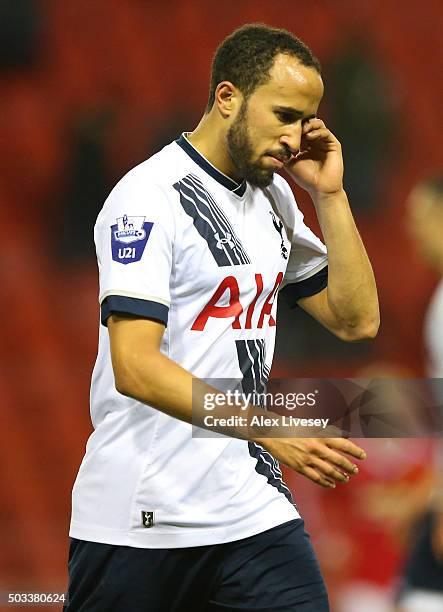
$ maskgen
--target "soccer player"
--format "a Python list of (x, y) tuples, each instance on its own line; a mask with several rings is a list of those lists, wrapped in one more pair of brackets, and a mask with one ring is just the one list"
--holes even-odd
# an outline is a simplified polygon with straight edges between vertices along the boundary
[[(95, 239), (99, 269), (101, 319), (98, 354), (91, 385), (91, 414), (94, 427), (74, 486), (69, 563), (68, 611), (151, 612), (237, 610), (323, 612), (329, 609), (325, 586), (302, 519), (282, 478), (278, 460), (325, 488), (348, 480), (358, 469), (352, 458), (364, 459), (364, 451), (345, 438), (248, 437), (233, 428), (228, 437), (192, 437), (192, 407), (199, 417), (208, 378), (243, 379), (243, 388), (261, 389), (266, 382), (272, 363), (276, 325), (277, 293), (280, 288), (292, 305), (302, 307), (333, 333), (348, 342), (376, 336), (379, 322), (377, 295), (372, 269), (352, 216), (343, 186), (343, 163), (339, 141), (316, 115), (323, 92), (319, 63), (307, 46), (287, 31), (256, 24), (244, 26), (227, 37), (217, 49), (213, 62), (209, 98), (203, 118), (193, 132), (185, 133), (123, 177), (110, 194), (95, 224)], [(290, 188), (276, 170), (283, 170), (310, 194), (317, 213), (325, 245), (305, 225)]]

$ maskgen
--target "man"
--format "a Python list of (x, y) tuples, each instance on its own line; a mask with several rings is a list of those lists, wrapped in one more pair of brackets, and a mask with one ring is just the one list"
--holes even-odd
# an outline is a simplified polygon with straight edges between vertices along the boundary
[[(218, 48), (213, 63), (208, 107), (198, 126), (128, 173), (114, 188), (96, 221), (95, 236), (100, 275), (101, 324), (98, 355), (91, 386), (93, 432), (74, 487), (71, 528), (69, 610), (101, 611), (258, 610), (326, 611), (328, 607), (325, 587), (302, 521), (279, 470), (278, 459), (320, 485), (333, 488), (336, 481), (346, 482), (358, 468), (347, 456), (364, 459), (364, 451), (343, 438), (254, 438), (232, 427), (228, 437), (192, 438), (191, 421), (202, 424), (204, 394), (214, 389), (199, 379), (238, 378), (258, 389), (267, 381), (275, 341), (276, 293), (282, 285), (292, 305), (298, 304), (339, 337), (350, 341), (375, 337), (379, 320), (376, 289), (372, 270), (352, 217), (342, 184), (343, 170), (340, 144), (316, 115), (323, 92), (319, 63), (308, 48), (289, 32), (260, 25), (247, 25), (231, 34)], [(287, 182), (274, 172), (282, 168), (312, 196), (329, 254), (321, 241), (305, 226)]]
[[(423, 487), (410, 491), (409, 499), (401, 500), (414, 509), (425, 510), (416, 522), (408, 556), (405, 565), (398, 595), (399, 612), (437, 612), (443, 609), (443, 452), (441, 441), (435, 444), (435, 458), (433, 488), (428, 498), (423, 496)], [(442, 277), (434, 293), (426, 313), (424, 329), (424, 341), (428, 359), (427, 373), (430, 378), (434, 378), (434, 405), (443, 406), (442, 387), (443, 367), (443, 177), (441, 173), (433, 177), (422, 181), (415, 186), (408, 198), (408, 228), (423, 259)], [(443, 416), (440, 413), (440, 430)]]
[(427, 367), (428, 376), (434, 378), (443, 378), (443, 239), (443, 173), (422, 181), (415, 186), (408, 198), (408, 228), (423, 260), (431, 266), (442, 278), (435, 291), (425, 317), (424, 340), (428, 360)]

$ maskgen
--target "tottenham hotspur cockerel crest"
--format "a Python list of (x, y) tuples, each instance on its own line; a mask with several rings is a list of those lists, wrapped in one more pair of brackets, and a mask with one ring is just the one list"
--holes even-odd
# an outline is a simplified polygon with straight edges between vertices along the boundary
[(281, 254), (284, 260), (288, 258), (288, 249), (286, 248), (283, 236), (283, 223), (281, 219), (277, 219), (276, 215), (271, 211), (269, 211), (272, 217), (273, 224), (275, 228), (279, 234), (281, 239)]

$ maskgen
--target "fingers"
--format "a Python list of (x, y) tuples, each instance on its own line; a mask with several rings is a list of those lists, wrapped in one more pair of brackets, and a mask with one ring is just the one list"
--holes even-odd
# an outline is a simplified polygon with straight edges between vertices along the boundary
[[(330, 488), (332, 482), (334, 487), (336, 482), (346, 483), (350, 481), (350, 476), (358, 474), (358, 467), (346, 457), (329, 447), (330, 440), (320, 440), (311, 440), (307, 450), (309, 454), (309, 458), (301, 472), (311, 480), (317, 484)], [(354, 455), (361, 459), (363, 458), (364, 451), (348, 440), (338, 439), (337, 447), (346, 452), (352, 451)], [(335, 444), (337, 439), (333, 438), (331, 443)]]
[(318, 130), (316, 129), (326, 128), (325, 124), (321, 119), (317, 118), (313, 118), (306, 121), (303, 124), (303, 133), (306, 134), (312, 130)]
[(335, 466), (328, 462), (320, 458), (315, 458), (313, 467), (319, 472), (320, 472), (322, 476), (327, 478), (332, 481), (337, 481), (345, 483), (349, 481), (350, 475), (341, 471)]
[(336, 482), (346, 483), (350, 481), (350, 476), (358, 474), (358, 467), (347, 458), (327, 446), (326, 441), (311, 439), (308, 443), (305, 449), (306, 453), (304, 459), (303, 465), (299, 467), (298, 471), (317, 484), (326, 487), (335, 487)]
[(304, 134), (305, 138), (309, 141), (311, 141), (319, 139), (328, 140), (332, 140), (332, 135), (330, 131), (325, 128), (319, 128), (321, 129), (312, 130)]
[(336, 449), (346, 453), (358, 459), (363, 460), (366, 458), (366, 454), (364, 450), (352, 442), (348, 439), (338, 438), (329, 438), (324, 440), (326, 441), (328, 447)]
[(264, 446), (280, 461), (292, 469), (305, 476), (315, 483), (325, 487), (335, 486), (336, 482), (346, 483), (350, 481), (350, 476), (358, 474), (358, 468), (352, 460), (342, 454), (343, 452), (362, 461), (366, 456), (364, 451), (348, 439), (338, 438), (292, 438), (286, 439), (276, 438), (274, 439), (266, 439)]
[(321, 473), (331, 479), (343, 482), (348, 482), (350, 475), (354, 475), (358, 473), (358, 467), (346, 457), (327, 446), (325, 441), (312, 441), (310, 447), (310, 458), (309, 465), (321, 471)]
[(339, 468), (349, 474), (358, 474), (358, 467), (342, 455), (326, 447), (320, 451), (318, 455), (321, 460), (326, 461), (336, 467), (335, 469)]
[(326, 488), (335, 488), (336, 486), (335, 482), (324, 475), (319, 473), (314, 467), (306, 466), (299, 472), (303, 475), (309, 479), (316, 484), (317, 484)]
[(302, 131), (303, 136), (307, 142), (312, 142), (320, 140), (338, 143), (338, 141), (322, 120), (317, 118), (313, 118), (303, 124)]

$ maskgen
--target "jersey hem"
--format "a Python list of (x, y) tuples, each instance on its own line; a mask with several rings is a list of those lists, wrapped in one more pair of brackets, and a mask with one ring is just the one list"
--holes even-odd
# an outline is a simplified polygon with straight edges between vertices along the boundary
[(282, 289), (281, 294), (285, 299), (290, 307), (293, 308), (298, 305), (298, 301), (302, 298), (310, 297), (318, 293), (327, 287), (328, 283), (328, 266), (324, 266), (321, 270), (311, 277), (297, 283), (291, 283), (287, 285)]
[(328, 265), (328, 259), (326, 254), (324, 259), (317, 265), (298, 277), (293, 279), (289, 277), (290, 278), (284, 278), (282, 283), (279, 288), (280, 291), (286, 286), (290, 284), (295, 284), (303, 281), (308, 279), (313, 276), (319, 272)]
[(216, 527), (204, 530), (196, 529), (186, 530), (179, 527), (179, 533), (163, 532), (155, 527), (150, 529), (139, 528), (135, 531), (123, 531), (88, 525), (72, 521), (69, 532), (71, 538), (113, 545), (129, 546), (139, 548), (182, 548), (220, 544), (240, 540), (257, 534), (290, 521), (301, 518), (295, 507), (288, 503), (288, 508), (270, 519), (267, 515), (261, 514), (252, 524), (249, 519), (246, 525), (238, 522), (235, 526), (223, 527)]
[(127, 297), (110, 295), (104, 299), (101, 305), (101, 323), (106, 326), (108, 317), (113, 313), (120, 313), (133, 315), (158, 320), (166, 326), (168, 321), (168, 314), (169, 308), (163, 304), (154, 301), (150, 301)]

